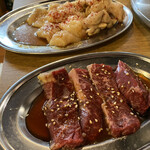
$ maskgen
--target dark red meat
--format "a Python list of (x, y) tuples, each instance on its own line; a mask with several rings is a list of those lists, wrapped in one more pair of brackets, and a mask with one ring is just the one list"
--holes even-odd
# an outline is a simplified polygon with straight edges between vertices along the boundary
[(76, 90), (77, 96), (79, 100), (79, 104), (80, 120), (81, 125), (83, 134), (86, 141), (91, 142), (91, 141), (95, 141), (98, 137), (99, 136), (102, 129), (102, 112), (101, 108), (102, 100), (99, 95), (99, 94), (93, 85), (91, 81), (87, 70), (83, 69), (72, 69), (69, 74), (69, 75), (73, 82)]
[(94, 84), (99, 92), (101, 97), (103, 98), (104, 102), (102, 105), (102, 108), (104, 112), (107, 124), (108, 124), (110, 131), (110, 132), (113, 137), (117, 137), (130, 134), (133, 133), (138, 130), (140, 126), (140, 122), (136, 115), (132, 112), (129, 106), (127, 105), (126, 100), (121, 94), (118, 89), (117, 86), (115, 79), (115, 75), (111, 67), (103, 64), (92, 64), (87, 67), (91, 78)]
[(116, 76), (116, 81), (118, 85), (118, 87), (121, 92), (126, 98), (129, 105), (132, 106), (133, 109), (141, 114), (144, 114), (149, 107), (148, 101), (149, 97), (149, 92), (145, 85), (142, 82), (129, 66), (125, 63), (119, 60), (117, 68), (115, 72)]
[(49, 130), (52, 141), (50, 148), (51, 150), (59, 149), (63, 147), (68, 148), (73, 148), (82, 144), (83, 140), (81, 129), (79, 122), (78, 115), (78, 107), (76, 95), (73, 85), (69, 78), (67, 71), (64, 69), (60, 69), (60, 70), (49, 73), (40, 74), (38, 77), (41, 82), (42, 82), (45, 93), (48, 100), (44, 105), (43, 108), (44, 113), (47, 118), (47, 126)]

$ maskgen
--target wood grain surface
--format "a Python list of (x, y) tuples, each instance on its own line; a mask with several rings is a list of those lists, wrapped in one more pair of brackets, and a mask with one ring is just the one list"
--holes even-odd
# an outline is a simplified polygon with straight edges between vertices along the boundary
[[(44, 65), (48, 63), (54, 62), (54, 61), (72, 56), (79, 55), (86, 53), (102, 52), (106, 51), (119, 52), (117, 51), (124, 52), (130, 52), (139, 54), (144, 55), (150, 57), (150, 29), (141, 22), (137, 16), (133, 13), (134, 17), (133, 23), (132, 24), (126, 32), (117, 37), (112, 40), (101, 45), (100, 45), (90, 48), (85, 49), (77, 52), (54, 55), (28, 55), (18, 54), (7, 51), (5, 56), (2, 74), (0, 85), (0, 99), (4, 93), (5, 93), (7, 89), (19, 79), (28, 73), (39, 67)], [(130, 0), (118, 0), (127, 6), (133, 12), (131, 8)]]

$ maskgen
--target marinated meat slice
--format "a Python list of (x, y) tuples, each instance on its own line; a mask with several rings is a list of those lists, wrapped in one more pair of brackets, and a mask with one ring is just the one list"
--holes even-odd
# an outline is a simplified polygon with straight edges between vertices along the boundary
[(149, 107), (148, 101), (149, 97), (149, 93), (148, 89), (142, 82), (139, 78), (129, 66), (125, 63), (119, 60), (117, 68), (115, 72), (116, 76), (116, 81), (118, 85), (118, 87), (122, 94), (126, 97), (127, 101), (132, 107), (133, 109), (141, 114), (144, 114)]
[(133, 133), (138, 130), (140, 126), (140, 122), (136, 115), (132, 112), (129, 106), (127, 105), (126, 100), (121, 94), (118, 89), (115, 80), (115, 75), (111, 67), (103, 64), (92, 64), (87, 67), (91, 78), (93, 82), (100, 94), (100, 95), (103, 99), (104, 103), (102, 104), (102, 108), (104, 112), (106, 121), (109, 127), (111, 135), (114, 137), (117, 137), (127, 135)]
[(93, 85), (91, 81), (87, 70), (83, 69), (78, 69), (78, 68), (76, 69), (72, 69), (69, 74), (69, 75), (72, 80), (73, 81), (79, 103), (80, 122), (83, 134), (86, 142), (91, 142), (96, 140), (100, 134), (100, 133), (102, 129), (102, 113), (101, 108), (102, 100), (99, 95), (99, 94)]
[(63, 68), (63, 69), (58, 70), (51, 73), (43, 73), (38, 76), (38, 78), (42, 84), (42, 86), (45, 92), (48, 101), (46, 101), (43, 107), (43, 110), (45, 115), (47, 119), (47, 123), (46, 126), (48, 127), (52, 141), (52, 142), (49, 148), (53, 150), (63, 148), (61, 147), (68, 148), (73, 148), (82, 144), (83, 140), (81, 129), (79, 122), (78, 113), (78, 107), (76, 95), (73, 85), (69, 78), (67, 71)]

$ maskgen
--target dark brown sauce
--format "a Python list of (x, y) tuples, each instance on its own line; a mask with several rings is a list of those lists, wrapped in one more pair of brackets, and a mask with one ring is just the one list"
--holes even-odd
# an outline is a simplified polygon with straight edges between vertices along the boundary
[[(45, 125), (46, 123), (46, 119), (43, 113), (42, 108), (43, 105), (46, 100), (45, 96), (43, 91), (35, 100), (32, 105), (28, 113), (29, 114), (26, 118), (26, 124), (28, 129), (31, 134), (37, 138), (42, 140), (45, 141), (50, 141), (50, 137), (49, 132)], [(112, 138), (111, 134), (110, 136), (109, 133), (108, 128), (105, 122), (106, 121), (102, 121), (104, 122), (103, 127), (103, 129), (97, 141), (94, 142), (96, 143), (101, 142)], [(139, 76), (144, 84), (146, 84), (150, 89), (150, 79), (147, 78), (140, 74), (139, 75)], [(144, 122), (147, 118), (148, 117), (140, 117), (141, 122)]]
[(37, 28), (30, 26), (26, 23), (25, 23), (21, 25), (14, 31), (13, 36), (14, 41), (15, 41), (21, 44), (36, 46), (46, 46), (48, 44), (46, 40), (41, 38), (38, 38), (35, 34), (38, 29), (39, 28)]
[(32, 105), (28, 113), (28, 116), (26, 118), (26, 124), (27, 128), (32, 135), (44, 141), (50, 141), (50, 137), (48, 129), (45, 125), (47, 121), (46, 118), (43, 113), (42, 108), (43, 105), (46, 100), (45, 95), (44, 97), (44, 92), (42, 92), (35, 100)]
[[(44, 46), (48, 45), (48, 43), (46, 39), (43, 39), (36, 36), (36, 31), (39, 29), (31, 26), (29, 26), (26, 22), (22, 24), (17, 28), (16, 29), (13, 33), (13, 40), (16, 42), (20, 43), (20, 44), (36, 46)], [(124, 25), (120, 23), (117, 23), (117, 24), (113, 26), (113, 27), (109, 29), (105, 29), (103, 30), (99, 33), (91, 37), (97, 37), (98, 34), (100, 34), (99, 40), (103, 40), (113, 35), (114, 35), (119, 32), (124, 28)], [(73, 44), (71, 44), (71, 46), (75, 45), (76, 46), (81, 44), (80, 41), (79, 43)], [(88, 37), (86, 38), (85, 39), (85, 40), (90, 38)], [(69, 44), (68, 46), (70, 46)]]

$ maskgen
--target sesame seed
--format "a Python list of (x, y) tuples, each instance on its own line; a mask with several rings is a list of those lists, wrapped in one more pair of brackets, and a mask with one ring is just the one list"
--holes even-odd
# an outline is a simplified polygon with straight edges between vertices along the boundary
[(134, 115), (134, 113), (132, 112), (129, 113), (132, 115)]
[(46, 122), (45, 126), (48, 127), (48, 124)]
[(112, 73), (108, 72), (109, 75)]
[(61, 108), (57, 108), (57, 111), (61, 110), (59, 109)]
[(98, 92), (97, 95), (100, 95)]
[(92, 98), (94, 97), (90, 95), (90, 98)]
[(58, 103), (57, 106), (58, 107), (59, 107)]
[(89, 101), (87, 101), (86, 104), (89, 104)]
[(113, 114), (116, 112), (112, 111)]
[(46, 116), (46, 113), (44, 113), (44, 116)]
[(120, 99), (121, 104), (123, 101), (123, 99)]
[(106, 128), (106, 131), (109, 131), (109, 128)]
[(57, 124), (55, 123), (57, 122), (53, 122), (53, 125)]
[(104, 128), (100, 128), (98, 132), (100, 133), (103, 129)]
[(140, 64), (136, 63), (136, 67), (137, 66)]
[(74, 101), (74, 98), (70, 98), (70, 100)]
[(84, 77), (86, 77), (86, 75), (81, 75)]
[(118, 109), (120, 107), (116, 106), (114, 106)]
[(115, 91), (111, 91), (111, 93), (115, 93)]
[(82, 105), (85, 107), (86, 105), (87, 104)]
[(123, 86), (122, 84), (121, 88), (125, 87)]
[(114, 105), (116, 105), (116, 101), (115, 100)]
[(71, 64), (69, 67), (70, 68), (72, 68)]
[(112, 96), (111, 94), (111, 98), (114, 98), (113, 94)]
[(80, 120), (80, 117), (78, 117), (78, 120)]
[(94, 91), (92, 90), (94, 89), (90, 88), (91, 91)]
[(83, 96), (86, 97), (86, 95)]
[(126, 74), (127, 75), (129, 75), (128, 71)]
[(61, 103), (64, 101), (60, 100), (60, 104)]
[(69, 114), (65, 114), (66, 118), (68, 115)]
[(44, 110), (47, 110), (47, 107), (44, 107)]
[(104, 71), (104, 69), (100, 69), (103, 71)]
[(134, 92), (134, 90), (132, 89), (133, 94)]
[(95, 118), (95, 122), (98, 122), (97, 118), (96, 120)]
[(96, 76), (100, 75), (98, 74), (100, 73), (96, 73)]
[(92, 124), (92, 122), (93, 121), (89, 120), (89, 123)]
[(55, 119), (51, 119), (52, 123), (54, 120)]
[(110, 90), (109, 86), (107, 89), (108, 90)]
[(77, 106), (79, 105), (75, 105), (75, 108), (79, 107)]
[(56, 101), (57, 101), (57, 99), (53, 100)]
[(114, 88), (111, 88), (111, 90), (114, 90)]
[(130, 84), (130, 81), (128, 81), (128, 84)]
[(64, 78), (61, 79), (64, 80)]
[(105, 65), (102, 65), (103, 68)]
[(67, 99), (69, 97), (67, 96), (63, 97), (63, 98)]
[(118, 97), (120, 94), (120, 92), (117, 92)]
[(71, 105), (67, 105), (70, 107), (71, 109)]

